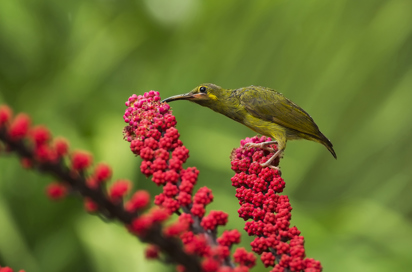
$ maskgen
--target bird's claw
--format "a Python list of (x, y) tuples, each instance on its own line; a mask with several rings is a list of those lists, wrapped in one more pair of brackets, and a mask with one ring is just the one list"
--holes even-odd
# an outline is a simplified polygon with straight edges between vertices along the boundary
[(280, 172), (280, 168), (277, 166), (272, 165), (272, 162), (278, 157), (282, 157), (283, 155), (283, 150), (276, 150), (270, 147), (267, 145), (276, 144), (278, 143), (275, 141), (268, 141), (270, 142), (254, 143), (246, 143), (244, 146), (244, 148), (258, 148), (266, 150), (270, 152), (276, 152), (273, 156), (264, 163), (259, 164), (264, 168), (264, 167), (268, 167), (272, 169), (276, 170)]
[(258, 147), (256, 148), (261, 148), (263, 147), (262, 143), (249, 143), (251, 142), (247, 143), (243, 146), (246, 148), (254, 148)]
[(276, 141), (269, 141), (271, 142), (254, 143), (250, 143), (250, 142), (245, 144), (244, 147), (247, 148), (258, 148), (266, 150), (270, 152), (275, 152), (275, 149), (267, 146), (273, 144), (277, 144), (277, 142)]
[(266, 167), (276, 170), (280, 171), (280, 167), (272, 165), (271, 166), (271, 161), (267, 160), (269, 161), (264, 162), (266, 163), (262, 163), (259, 165), (263, 168)]

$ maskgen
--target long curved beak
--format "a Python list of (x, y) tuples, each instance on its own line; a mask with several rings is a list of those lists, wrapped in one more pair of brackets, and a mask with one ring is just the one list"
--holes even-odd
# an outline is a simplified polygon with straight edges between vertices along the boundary
[(169, 102), (179, 100), (187, 100), (195, 97), (190, 93), (185, 93), (187, 94), (182, 94), (173, 96), (165, 99), (160, 102)]

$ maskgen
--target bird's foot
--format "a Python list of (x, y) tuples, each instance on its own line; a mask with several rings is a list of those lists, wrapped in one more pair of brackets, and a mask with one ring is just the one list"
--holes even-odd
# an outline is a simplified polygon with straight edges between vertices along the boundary
[(268, 164), (270, 165), (265, 164), (267, 163), (261, 163), (263, 164), (259, 164), (264, 168), (265, 167), (271, 168), (271, 169), (280, 171), (280, 167)]
[(275, 154), (264, 163), (260, 164), (263, 167), (268, 167), (272, 169), (280, 171), (280, 168), (277, 166), (272, 165), (272, 163), (277, 157), (281, 157), (283, 153), (282, 150), (278, 150)]
[(244, 147), (247, 148), (260, 148), (266, 150), (270, 152), (274, 152), (275, 150), (272, 148), (268, 147), (268, 145), (275, 144), (277, 144), (277, 141), (266, 141), (268, 142), (256, 143), (250, 143), (250, 142), (245, 144)]

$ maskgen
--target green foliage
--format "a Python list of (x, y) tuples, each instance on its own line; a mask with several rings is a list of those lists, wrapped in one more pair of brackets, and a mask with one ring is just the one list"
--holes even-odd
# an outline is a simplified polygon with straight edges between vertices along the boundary
[[(288, 195), (294, 208), (292, 223), (296, 224), (305, 236), (308, 255), (321, 261), (325, 271), (409, 271), (412, 263), (409, 253), (412, 249), (411, 197), (412, 154), (410, 117), (412, 113), (412, 2), (407, 0), (375, 1), (324, 0), (304, 1), (215, 1), (181, 0), (58, 1), (2, 0), (0, 6), (0, 102), (9, 104), (17, 111), (24, 111), (33, 116), (34, 122), (47, 124), (56, 135), (63, 135), (69, 139), (72, 147), (90, 150), (95, 154), (95, 161), (107, 161), (114, 167), (114, 178), (124, 177), (136, 180), (136, 187), (147, 188), (154, 194), (160, 190), (139, 174), (138, 161), (128, 149), (128, 144), (122, 140), (124, 103), (132, 93), (140, 94), (152, 89), (159, 91), (164, 98), (175, 94), (187, 92), (201, 83), (212, 82), (226, 88), (260, 85), (276, 89), (308, 111), (324, 133), (333, 142), (338, 158), (336, 162), (321, 145), (305, 141), (289, 142), (281, 165)], [(28, 271), (164, 271), (166, 267), (142, 260), (142, 245), (113, 223), (108, 225), (83, 213), (81, 204), (76, 198), (51, 205), (43, 194), (44, 186), (51, 178), (21, 170), (17, 160), (1, 157), (0, 162), (0, 263)], [(230, 213), (230, 228), (242, 228), (244, 223), (237, 216), (237, 202), (230, 181), (231, 175), (229, 157), (231, 150), (239, 145), (239, 139), (255, 135), (252, 131), (207, 109), (185, 102), (173, 102), (173, 107), (182, 140), (192, 153), (187, 165), (196, 166), (200, 169), (200, 186), (208, 185), (217, 196), (211, 208), (222, 209)], [(249, 237), (243, 236), (243, 245), (248, 247)], [(261, 266), (254, 271), (268, 271)]]

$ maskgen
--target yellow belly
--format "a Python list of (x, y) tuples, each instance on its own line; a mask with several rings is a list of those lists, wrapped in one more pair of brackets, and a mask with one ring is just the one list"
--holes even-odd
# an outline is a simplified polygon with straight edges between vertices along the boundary
[[(284, 127), (273, 122), (262, 120), (251, 115), (247, 115), (244, 120), (244, 124), (251, 129), (260, 134), (269, 137), (278, 142), (278, 147), (279, 149), (283, 149), (286, 147), (286, 143), (288, 139), (288, 137), (287, 128)], [(293, 139), (295, 138), (290, 138)]]

